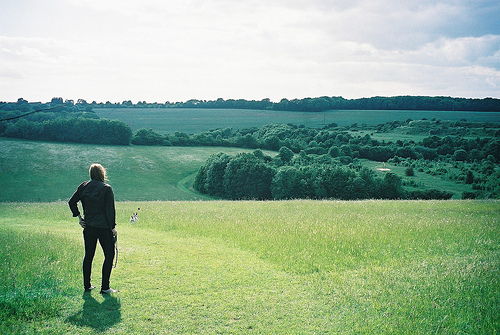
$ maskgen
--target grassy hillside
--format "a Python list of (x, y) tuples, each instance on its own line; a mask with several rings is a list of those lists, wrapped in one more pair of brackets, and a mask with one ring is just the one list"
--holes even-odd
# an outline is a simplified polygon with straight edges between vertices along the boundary
[[(500, 203), (496, 201), (370, 201), (348, 202), (316, 201), (264, 202), (218, 202), (117, 202), (120, 260), (112, 275), (112, 285), (122, 291), (113, 297), (102, 297), (96, 292), (82, 296), (80, 273), (81, 249), (81, 230), (64, 203), (0, 203), (0, 261), (5, 265), (0, 272), (0, 333), (6, 334), (362, 334), (493, 334), (499, 329), (500, 227)], [(94, 269), (94, 284), (99, 284), (102, 256), (98, 251)], [(141, 207), (139, 223), (129, 224), (126, 219), (137, 207)]]
[(0, 201), (50, 201), (68, 199), (80, 183), (88, 178), (88, 168), (91, 163), (99, 162), (109, 169), (109, 182), (114, 188), (117, 200), (188, 200), (211, 199), (194, 191), (191, 186), (198, 169), (211, 154), (219, 152), (233, 154), (249, 150), (234, 148), (202, 147), (154, 147), (132, 146), (109, 146), (81, 144), (69, 144), (16, 140), (0, 138), (0, 180), (2, 184), (0, 192)]
[(261, 126), (273, 123), (289, 123), (311, 127), (321, 127), (330, 123), (336, 123), (342, 126), (350, 125), (354, 123), (373, 125), (398, 120), (402, 121), (408, 119), (435, 118), (443, 120), (455, 120), (466, 119), (470, 121), (495, 122), (500, 122), (500, 113), (483, 112), (411, 111), (387, 110), (340, 110), (321, 112), (303, 112), (258, 110), (224, 109), (168, 108), (96, 108), (95, 111), (100, 117), (122, 121), (129, 125), (134, 131), (141, 128), (151, 128), (160, 133), (172, 133), (177, 132), (196, 133), (217, 128), (233, 128), (238, 129)]

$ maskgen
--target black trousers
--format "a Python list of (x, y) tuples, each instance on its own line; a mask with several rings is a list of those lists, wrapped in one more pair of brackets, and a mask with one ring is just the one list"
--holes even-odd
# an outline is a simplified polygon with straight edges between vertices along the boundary
[(102, 278), (101, 289), (106, 290), (110, 288), (110, 277), (112, 269), (113, 260), (115, 255), (115, 241), (111, 229), (96, 228), (88, 226), (83, 231), (85, 250), (85, 254), (83, 262), (83, 274), (84, 288), (87, 289), (91, 287), (91, 276), (92, 262), (95, 254), (96, 246), (98, 239), (103, 251), (105, 259), (102, 268)]

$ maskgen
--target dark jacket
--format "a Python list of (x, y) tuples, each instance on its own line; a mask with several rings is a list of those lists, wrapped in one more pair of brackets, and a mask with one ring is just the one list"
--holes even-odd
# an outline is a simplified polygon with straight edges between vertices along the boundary
[(92, 227), (114, 229), (115, 227), (115, 212), (114, 195), (111, 186), (100, 181), (95, 180), (92, 180), (81, 183), (70, 199), (68, 203), (74, 217), (80, 215), (77, 204), (78, 201), (81, 201), (83, 207), (85, 224)]

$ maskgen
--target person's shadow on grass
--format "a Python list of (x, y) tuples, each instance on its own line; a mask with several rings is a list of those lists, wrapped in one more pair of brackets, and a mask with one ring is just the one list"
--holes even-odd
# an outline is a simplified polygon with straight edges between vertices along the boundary
[(80, 327), (90, 327), (101, 332), (110, 328), (121, 321), (121, 310), (120, 312), (121, 305), (120, 300), (113, 296), (105, 294), (103, 295), (104, 301), (100, 304), (88, 291), (82, 295), (83, 303), (82, 310), (68, 317), (66, 321)]

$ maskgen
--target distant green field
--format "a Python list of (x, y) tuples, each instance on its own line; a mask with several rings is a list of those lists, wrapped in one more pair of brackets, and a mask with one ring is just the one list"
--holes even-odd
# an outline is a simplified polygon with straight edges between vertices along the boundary
[(193, 191), (192, 183), (199, 168), (211, 154), (219, 152), (234, 154), (248, 150), (236, 148), (204, 147), (155, 147), (133, 146), (111, 146), (80, 144), (70, 144), (19, 140), (0, 138), (0, 181), (2, 185), (0, 189), (0, 201), (51, 201), (68, 199), (80, 183), (88, 178), (88, 168), (91, 163), (99, 162), (109, 169), (109, 183), (113, 186), (117, 200), (198, 200), (211, 198)]
[[(109, 297), (102, 297), (96, 292), (82, 295), (81, 272), (82, 243), (81, 230), (65, 203), (0, 203), (0, 334), (14, 334), (311, 334), (496, 334), (500, 326), (500, 247), (500, 203), (496, 201), (376, 201), (194, 202), (117, 202), (119, 265), (113, 270), (111, 284), (122, 292)], [(94, 262), (93, 283), (99, 285), (102, 255), (99, 251)], [(127, 219), (137, 207), (141, 207), (139, 223), (129, 224)]]
[(426, 111), (374, 110), (340, 110), (321, 112), (304, 112), (232, 109), (207, 109), (185, 108), (96, 108), (95, 111), (100, 117), (122, 121), (129, 125), (134, 131), (141, 128), (151, 128), (162, 133), (171, 133), (178, 132), (195, 133), (217, 128), (230, 128), (239, 129), (253, 127), (259, 127), (266, 124), (277, 123), (288, 123), (310, 127), (321, 127), (330, 123), (336, 123), (341, 126), (350, 125), (354, 123), (373, 125), (396, 120), (419, 119), (425, 118), (430, 119), (435, 118), (443, 120), (455, 120), (466, 119), (470, 121), (477, 121), (500, 122), (500, 113), (490, 112)]

